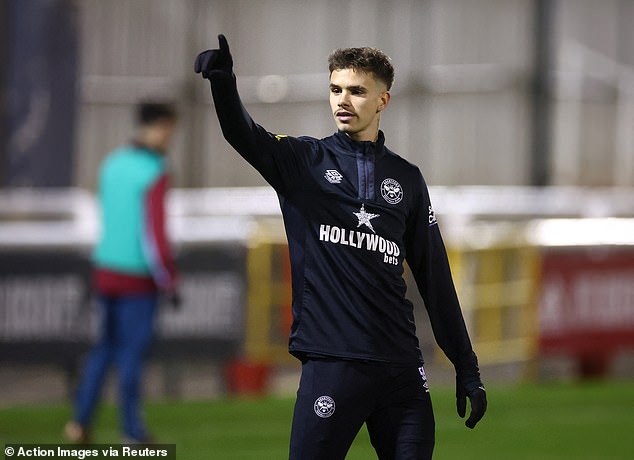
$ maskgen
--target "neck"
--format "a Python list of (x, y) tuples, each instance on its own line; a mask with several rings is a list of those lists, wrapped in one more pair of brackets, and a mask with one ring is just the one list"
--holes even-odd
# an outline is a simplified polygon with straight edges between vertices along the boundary
[(366, 141), (375, 142), (378, 140), (379, 126), (378, 121), (376, 124), (362, 131), (357, 132), (353, 133), (344, 133), (353, 140), (360, 142), (368, 142)]
[(155, 144), (157, 143), (148, 142), (146, 139), (138, 137), (133, 139), (133, 144), (134, 144), (138, 146), (146, 148), (159, 153), (164, 153), (164, 150), (162, 146)]
[(377, 115), (374, 119), (364, 130), (354, 133), (348, 134), (350, 138), (356, 141), (363, 142), (368, 142), (366, 141), (375, 142), (378, 140), (379, 127), (380, 123), (380, 114), (377, 113)]

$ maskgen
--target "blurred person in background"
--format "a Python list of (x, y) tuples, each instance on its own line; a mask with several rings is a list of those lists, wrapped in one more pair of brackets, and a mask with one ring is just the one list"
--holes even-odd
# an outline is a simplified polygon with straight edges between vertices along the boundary
[(176, 307), (179, 303), (174, 259), (166, 235), (165, 199), (168, 186), (165, 155), (174, 133), (177, 117), (174, 105), (158, 102), (143, 102), (137, 106), (137, 132), (132, 142), (113, 151), (104, 160), (100, 169), (98, 194), (102, 220), (102, 234), (93, 254), (94, 268), (94, 285), (101, 311), (100, 337), (85, 363), (75, 401), (73, 419), (66, 424), (64, 432), (68, 440), (75, 442), (89, 442), (91, 422), (108, 369), (113, 362), (118, 369), (121, 428), (124, 442), (146, 442), (152, 440), (142, 419), (140, 384), (145, 357), (152, 340), (154, 322), (160, 293), (167, 296)]
[(342, 460), (365, 421), (371, 441), (380, 460), (431, 460), (435, 439), (434, 415), (414, 320), (413, 305), (405, 297), (404, 260), (412, 270), (430, 318), (435, 338), (456, 369), (457, 413), (464, 418), (469, 397), (472, 412), (464, 424), (473, 429), (487, 409), (486, 394), (452, 280), (448, 260), (424, 179), (419, 169), (384, 146), (385, 137), (379, 126), (381, 113), (388, 105), (395, 72), (387, 55), (374, 48), (350, 48), (335, 50), (329, 57), (331, 111), (339, 132), (322, 139), (271, 134), (252, 120), (240, 100), (226, 37), (219, 35), (220, 48), (202, 52), (195, 61), (195, 71), (209, 79), (216, 111), (224, 137), (277, 191), (287, 232), (292, 270), (293, 317), (288, 350), (303, 363), (291, 431), (290, 458), (294, 460)]

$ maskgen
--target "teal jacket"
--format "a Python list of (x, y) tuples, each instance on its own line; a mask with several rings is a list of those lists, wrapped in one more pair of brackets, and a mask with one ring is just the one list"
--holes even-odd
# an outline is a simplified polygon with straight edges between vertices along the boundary
[(166, 236), (165, 221), (165, 197), (167, 189), (167, 176), (164, 155), (140, 145), (130, 145), (118, 148), (107, 156), (100, 169), (98, 194), (101, 212), (102, 232), (92, 258), (97, 270), (97, 289), (107, 293), (122, 294), (154, 289), (170, 290), (174, 288), (175, 279), (173, 259)]

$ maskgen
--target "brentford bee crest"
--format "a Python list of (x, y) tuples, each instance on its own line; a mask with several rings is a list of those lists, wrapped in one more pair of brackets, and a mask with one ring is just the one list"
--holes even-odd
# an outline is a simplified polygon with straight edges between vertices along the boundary
[(324, 418), (329, 418), (334, 414), (335, 410), (335, 403), (334, 399), (329, 396), (324, 395), (317, 398), (314, 404), (314, 410), (317, 416)]
[(403, 196), (403, 191), (401, 186), (397, 180), (390, 178), (388, 178), (382, 181), (381, 188), (381, 195), (388, 203), (393, 205), (398, 204), (402, 200)]

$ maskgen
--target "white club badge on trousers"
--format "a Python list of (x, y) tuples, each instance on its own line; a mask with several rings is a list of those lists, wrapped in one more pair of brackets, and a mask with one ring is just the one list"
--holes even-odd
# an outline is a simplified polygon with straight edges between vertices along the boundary
[(331, 396), (324, 395), (317, 398), (314, 404), (314, 410), (317, 416), (324, 418), (329, 418), (334, 414), (336, 405), (334, 400)]

